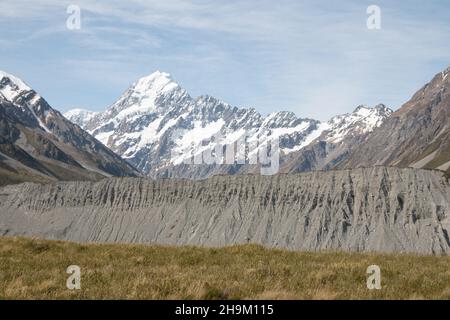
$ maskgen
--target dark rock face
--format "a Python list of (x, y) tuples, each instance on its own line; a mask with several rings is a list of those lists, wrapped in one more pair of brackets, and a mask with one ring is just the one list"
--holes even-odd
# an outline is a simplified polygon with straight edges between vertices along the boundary
[(138, 172), (129, 164), (123, 160), (78, 126), (65, 119), (59, 112), (50, 107), (44, 99), (20, 80), (11, 75), (0, 72), (0, 152), (3, 156), (2, 163), (3, 168), (9, 167), (8, 172), (0, 172), (0, 177), (8, 174), (9, 178), (21, 180), (21, 176), (26, 176), (26, 179), (42, 181), (83, 179), (94, 180), (104, 177), (115, 176), (137, 176)]
[(99, 182), (60, 182), (44, 185), (28, 183), (0, 188), (0, 235), (37, 236), (47, 238), (79, 241), (155, 243), (163, 244), (219, 246), (244, 243), (258, 243), (269, 246), (299, 250), (320, 250), (331, 249), (356, 251), (407, 252), (431, 254), (446, 254), (450, 252), (449, 234), (450, 228), (450, 187), (441, 172), (418, 169), (376, 168), (268, 176), (253, 175), (217, 176), (203, 181), (181, 180), (151, 180), (132, 178), (105, 179)]
[(391, 165), (405, 167), (437, 168), (441, 170), (449, 172), (450, 168), (450, 67), (434, 77), (431, 82), (426, 85), (421, 89), (406, 103), (369, 136), (366, 142), (357, 146), (351, 153), (348, 159), (337, 167), (343, 168), (351, 168), (363, 166), (382, 165)]

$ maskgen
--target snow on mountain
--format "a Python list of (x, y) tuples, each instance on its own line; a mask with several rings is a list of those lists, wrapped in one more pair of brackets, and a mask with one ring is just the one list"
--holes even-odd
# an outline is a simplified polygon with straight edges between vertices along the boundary
[[(259, 147), (252, 154), (274, 139), (278, 139), (282, 156), (295, 153), (317, 140), (325, 140), (331, 143), (338, 143), (350, 135), (361, 135), (369, 132), (382, 123), (383, 119), (390, 114), (390, 110), (382, 105), (372, 108), (360, 106), (353, 113), (334, 117), (330, 121), (322, 123), (316, 120), (299, 118), (292, 112), (273, 112), (265, 117), (252, 108), (237, 108), (208, 95), (193, 98), (166, 73), (158, 71), (150, 75), (137, 80), (121, 95), (117, 101), (103, 112), (93, 113), (76, 110), (68, 112), (66, 116), (84, 128), (104, 144), (149, 176), (156, 177), (171, 175), (171, 168), (182, 165), (200, 156), (206, 151), (213, 152), (218, 145), (230, 145), (245, 137), (248, 143), (259, 143)], [(187, 175), (181, 171), (175, 176), (206, 177), (216, 171), (203, 170), (199, 173), (197, 168), (182, 166), (184, 171), (194, 170)]]
[(129, 120), (144, 114), (159, 114), (171, 105), (175, 103), (181, 104), (188, 96), (185, 90), (179, 87), (171, 78), (170, 74), (158, 71), (148, 76), (141, 78), (130, 86), (127, 91), (123, 93), (119, 99), (103, 113), (100, 116), (98, 120), (108, 121), (118, 123), (124, 120)]
[[(307, 139), (310, 133), (315, 132), (321, 123), (317, 120), (297, 118), (293, 112), (275, 112), (264, 117), (252, 108), (246, 109), (234, 107), (224, 102), (207, 95), (193, 98), (171, 78), (168, 73), (158, 71), (136, 81), (106, 111), (95, 114), (90, 118), (82, 117), (79, 111), (69, 111), (69, 118), (76, 117), (79, 124), (107, 146), (150, 176), (157, 176), (168, 167), (180, 164), (206, 150), (213, 150), (218, 143), (232, 144), (245, 135), (250, 143), (258, 140), (261, 144), (276, 138), (280, 138), (280, 149), (285, 152), (289, 152)], [(217, 134), (221, 135), (222, 141), (213, 141)]]
[(346, 159), (354, 148), (361, 144), (364, 144), (372, 131), (381, 125), (384, 121), (390, 117), (393, 111), (385, 106), (381, 104), (371, 108), (364, 106), (359, 106), (351, 113), (336, 116), (332, 118), (327, 122), (321, 124), (317, 130), (309, 135), (308, 139), (302, 144), (294, 148), (294, 152), (288, 154), (283, 160), (282, 172), (299, 172), (317, 170), (327, 170), (335, 167)]
[(49, 113), (54, 110), (47, 108), (47, 104), (42, 103), (42, 97), (33, 90), (23, 81), (17, 77), (6, 72), (0, 70), (0, 92), (4, 99), (19, 108), (28, 110), (39, 124), (40, 128), (49, 133), (50, 131), (46, 125), (47, 117), (54, 115)]
[(360, 134), (369, 133), (382, 124), (385, 119), (392, 114), (392, 110), (381, 104), (371, 108), (362, 105), (356, 108), (353, 113), (335, 116), (327, 122), (329, 127), (325, 140), (334, 143), (339, 143), (350, 134)]
[(0, 92), (4, 98), (11, 102), (13, 102), (20, 94), (31, 90), (31, 88), (27, 85), (20, 79), (4, 71), (0, 70)]
[(85, 109), (77, 108), (69, 111), (63, 114), (65, 118), (81, 127), (83, 126), (93, 118), (97, 113), (97, 112), (90, 111)]
[[(111, 175), (124, 176), (138, 175), (137, 170), (117, 155), (100, 143), (86, 132), (63, 117), (61, 113), (54, 109), (35, 91), (19, 78), (0, 70), (0, 129), (1, 134), (0, 153), (15, 163), (14, 165), (23, 167), (29, 170), (39, 172), (51, 179), (71, 179), (75, 177), (79, 179), (94, 179)], [(4, 161), (2, 156), (0, 166)]]

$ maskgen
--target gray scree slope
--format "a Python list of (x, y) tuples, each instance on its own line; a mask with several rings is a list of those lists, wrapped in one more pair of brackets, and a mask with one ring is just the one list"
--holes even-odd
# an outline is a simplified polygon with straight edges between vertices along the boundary
[(113, 178), (95, 182), (58, 182), (47, 185), (28, 183), (0, 188), (0, 235), (17, 235), (90, 242), (122, 242), (217, 246), (247, 243), (257, 243), (273, 247), (301, 250), (315, 250), (332, 249), (356, 251), (411, 252), (430, 254), (445, 254), (450, 252), (449, 234), (450, 224), (450, 188), (440, 172), (406, 168), (376, 168), (269, 176), (218, 176), (202, 181), (176, 180), (151, 180), (135, 178)]

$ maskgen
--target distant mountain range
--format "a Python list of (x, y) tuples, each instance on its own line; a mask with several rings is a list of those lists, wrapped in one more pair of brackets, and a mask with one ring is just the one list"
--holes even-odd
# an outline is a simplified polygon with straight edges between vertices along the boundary
[(0, 184), (5, 184), (24, 181), (37, 181), (42, 182), (56, 180), (97, 180), (101, 178), (113, 176), (135, 176), (139, 175), (138, 171), (78, 126), (70, 122), (59, 112), (50, 107), (44, 98), (19, 79), (0, 70)]
[[(372, 108), (359, 106), (353, 113), (337, 116), (324, 123), (311, 119), (297, 118), (294, 113), (282, 111), (263, 116), (254, 109), (244, 109), (235, 107), (209, 96), (192, 97), (171, 78), (169, 74), (158, 71), (137, 81), (128, 88), (117, 101), (105, 111), (97, 113), (79, 109), (69, 111), (64, 115), (70, 120), (78, 124), (114, 151), (147, 175), (154, 178), (169, 177), (178, 177), (199, 179), (218, 174), (257, 173), (258, 165), (241, 164), (227, 165), (183, 164), (187, 157), (193, 158), (206, 149), (213, 151), (219, 143), (212, 138), (219, 132), (227, 144), (235, 143), (246, 134), (248, 141), (259, 141), (261, 146), (264, 142), (275, 138), (279, 138), (283, 171), (305, 171), (330, 167), (345, 158), (355, 143), (362, 143), (369, 133), (381, 124), (393, 112), (382, 104)], [(312, 158), (300, 150), (318, 147), (324, 149)], [(299, 163), (292, 159), (296, 157), (302, 159)], [(179, 157), (172, 156), (178, 149)]]
[[(166, 73), (158, 71), (133, 83), (114, 104), (102, 112), (74, 109), (63, 115), (53, 108), (37, 93), (20, 79), (5, 72), (0, 72), (0, 175), (3, 184), (25, 181), (80, 180), (96, 180), (111, 176), (147, 176), (153, 178), (180, 178), (201, 179), (216, 175), (259, 173), (259, 165), (244, 163), (224, 164), (187, 164), (189, 159), (193, 159), (206, 150), (213, 155), (221, 144), (235, 144), (245, 136), (248, 143), (258, 141), (257, 151), (274, 138), (279, 139), (280, 157), (280, 172), (285, 173), (346, 168), (368, 167), (376, 165), (438, 169), (448, 173), (450, 169), (450, 83), (450, 68), (438, 74), (403, 106), (395, 112), (381, 104), (374, 107), (360, 106), (350, 113), (336, 116), (326, 122), (298, 117), (292, 112), (280, 111), (264, 116), (252, 108), (238, 108), (210, 96), (192, 97)], [(215, 138), (219, 133), (222, 140)]]

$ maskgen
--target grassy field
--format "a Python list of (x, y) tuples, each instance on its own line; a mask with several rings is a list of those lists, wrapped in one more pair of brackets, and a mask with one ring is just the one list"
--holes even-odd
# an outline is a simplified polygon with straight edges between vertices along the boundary
[[(427, 299), (431, 298), (450, 299), (450, 258), (403, 255), (352, 254), (331, 252), (317, 253), (294, 252), (268, 249), (254, 245), (237, 246), (217, 249), (188, 247), (170, 247), (135, 245), (76, 244), (76, 243), (15, 238), (0, 238), (0, 299)], [(368, 290), (366, 286), (366, 268), (373, 263), (381, 267), (382, 290)], [(67, 275), (66, 268), (70, 265), (78, 265), (81, 269), (81, 290), (67, 290), (66, 285)]]

